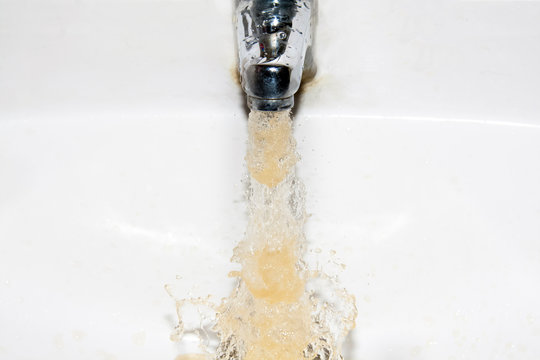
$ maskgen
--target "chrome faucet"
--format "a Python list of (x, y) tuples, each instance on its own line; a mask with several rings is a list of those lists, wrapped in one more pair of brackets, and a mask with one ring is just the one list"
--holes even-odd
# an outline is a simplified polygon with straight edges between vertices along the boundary
[(315, 12), (315, 0), (238, 0), (235, 15), (239, 61), (239, 69), (242, 86), (247, 96), (247, 104), (252, 110), (267, 111), (280, 111), (292, 108), (294, 104), (294, 94), (298, 91), (304, 73), (314, 73), (313, 58), (311, 54), (312, 38), (312, 24)]

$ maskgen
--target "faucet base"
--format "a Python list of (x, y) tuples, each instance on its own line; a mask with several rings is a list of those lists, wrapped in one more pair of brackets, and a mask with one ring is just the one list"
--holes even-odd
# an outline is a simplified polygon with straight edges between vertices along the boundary
[(269, 111), (273, 112), (289, 110), (294, 106), (294, 95), (287, 98), (279, 99), (265, 99), (248, 96), (247, 98), (248, 106), (251, 110), (264, 111)]

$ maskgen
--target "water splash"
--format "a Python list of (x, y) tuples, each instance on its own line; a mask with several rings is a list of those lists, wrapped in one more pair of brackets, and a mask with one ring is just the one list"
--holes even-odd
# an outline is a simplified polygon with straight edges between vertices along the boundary
[(179, 340), (182, 336), (182, 307), (187, 303), (204, 304), (215, 310), (213, 330), (219, 338), (219, 344), (212, 357), (219, 360), (297, 360), (301, 359), (332, 360), (342, 359), (341, 345), (352, 328), (357, 314), (354, 298), (339, 286), (335, 278), (325, 275), (321, 269), (309, 269), (304, 258), (306, 243), (304, 235), (304, 226), (306, 219), (304, 186), (295, 175), (295, 165), (298, 159), (295, 140), (292, 135), (292, 120), (289, 112), (254, 112), (250, 114), (248, 124), (249, 136), (246, 162), (249, 173), (248, 209), (249, 219), (245, 237), (234, 250), (233, 261), (242, 265), (241, 271), (230, 273), (238, 279), (237, 286), (230, 296), (224, 299), (220, 305), (214, 305), (202, 299), (177, 300), (177, 312), (180, 320), (175, 335)]

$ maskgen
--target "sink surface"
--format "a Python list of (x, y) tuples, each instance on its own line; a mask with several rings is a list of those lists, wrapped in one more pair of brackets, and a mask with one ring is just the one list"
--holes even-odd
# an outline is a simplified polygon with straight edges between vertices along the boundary
[[(243, 156), (247, 134), (244, 98), (234, 79), (232, 5), (227, 1), (166, 1), (0, 0), (0, 311), (0, 359), (174, 359), (183, 349), (168, 338), (176, 323), (174, 303), (163, 287), (174, 283), (180, 296), (226, 296), (233, 284), (226, 274), (236, 266), (228, 261), (245, 228)], [(344, 0), (342, 8), (321, 0), (317, 42), (318, 77), (305, 88), (295, 110), (295, 132), (302, 158), (298, 170), (306, 185), (309, 220), (306, 227), (310, 247), (336, 251), (337, 260), (347, 265), (341, 276), (342, 283), (357, 297), (358, 324), (345, 346), (347, 360), (460, 359), (537, 359), (540, 354), (540, 147), (540, 25), (540, 3), (520, 1), (421, 1), (414, 4)]]

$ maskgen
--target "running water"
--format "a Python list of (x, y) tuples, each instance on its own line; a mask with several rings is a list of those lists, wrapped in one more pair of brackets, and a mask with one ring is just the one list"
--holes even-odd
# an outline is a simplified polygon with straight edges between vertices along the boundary
[[(242, 265), (241, 271), (229, 274), (238, 278), (238, 284), (233, 293), (218, 306), (213, 306), (216, 313), (214, 330), (219, 338), (219, 345), (212, 357), (217, 360), (298, 360), (302, 359), (337, 360), (341, 358), (341, 345), (347, 334), (354, 326), (356, 311), (354, 297), (338, 286), (335, 278), (327, 276), (319, 269), (310, 270), (304, 260), (306, 244), (303, 230), (306, 219), (304, 190), (295, 173), (295, 165), (298, 159), (292, 134), (292, 121), (290, 112), (260, 112), (252, 111), (248, 123), (249, 137), (246, 161), (250, 176), (248, 198), (249, 219), (245, 239), (235, 248), (232, 260)], [(182, 323), (181, 306), (191, 300), (179, 300), (177, 304), (180, 326)], [(180, 339), (182, 335), (180, 330), (175, 336)], [(201, 302), (200, 298), (191, 302)]]

